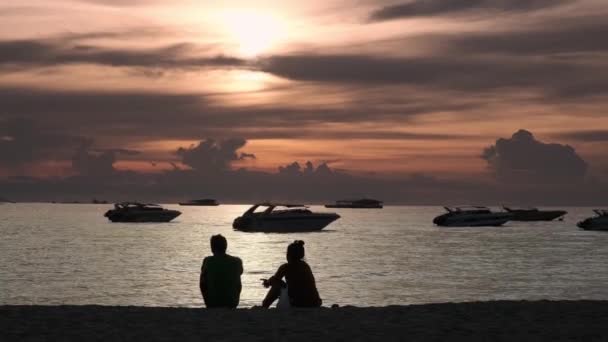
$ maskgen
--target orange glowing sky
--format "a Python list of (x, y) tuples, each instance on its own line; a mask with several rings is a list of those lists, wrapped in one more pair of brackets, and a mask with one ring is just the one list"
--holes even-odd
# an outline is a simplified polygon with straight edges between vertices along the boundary
[[(255, 154), (257, 158), (234, 161), (231, 166), (271, 172), (293, 161), (327, 162), (332, 168), (354, 174), (371, 174), (397, 178), (401, 175), (424, 174), (440, 177), (487, 177), (487, 163), (479, 157), (484, 148), (522, 128), (532, 132), (541, 141), (569, 144), (590, 164), (592, 175), (603, 176), (608, 168), (605, 152), (608, 128), (606, 113), (608, 75), (605, 15), (608, 9), (603, 0), (539, 1), (537, 7), (519, 8), (488, 0), (479, 8), (446, 9), (440, 7), (415, 7), (416, 0), (310, 1), (252, 1), (138, 0), (6, 0), (0, 3), (0, 123), (23, 117), (36, 123), (38, 131), (88, 138), (96, 151), (122, 149), (140, 152), (116, 155), (115, 169), (154, 173), (184, 165), (175, 151), (208, 138), (221, 139), (237, 137), (248, 141), (241, 151)], [(34, 153), (25, 162), (5, 161), (0, 175), (60, 176), (70, 174), (71, 147), (61, 144), (62, 153)], [(13, 135), (6, 127), (6, 140)]]

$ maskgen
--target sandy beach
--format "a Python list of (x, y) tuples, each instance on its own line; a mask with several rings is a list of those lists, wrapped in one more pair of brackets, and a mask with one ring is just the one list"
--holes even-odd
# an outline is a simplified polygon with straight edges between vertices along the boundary
[(331, 309), (327, 308), (316, 310), (267, 310), (257, 309), (219, 310), (155, 307), (65, 306), (0, 306), (0, 340), (54, 341), (113, 340), (147, 340), (278, 341), (312, 341), (317, 340), (350, 341), (375, 340), (389, 341), (410, 340), (414, 341), (477, 340), (510, 341), (533, 340), (553, 341), (560, 340), (605, 341), (608, 337), (608, 301), (500, 301), (496, 302), (455, 303), (368, 308), (346, 307)]

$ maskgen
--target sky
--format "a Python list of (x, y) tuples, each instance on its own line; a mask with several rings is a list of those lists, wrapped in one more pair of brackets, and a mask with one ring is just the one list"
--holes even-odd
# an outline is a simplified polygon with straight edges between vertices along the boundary
[(608, 120), (605, 113), (608, 100), (608, 4), (603, 0), (328, 0), (324, 1), (64, 0), (5, 0), (0, 3), (0, 197), (18, 200), (80, 200), (98, 197), (113, 200), (134, 199), (168, 201), (210, 196), (231, 202), (277, 199), (315, 202), (358, 197), (376, 197), (391, 203), (432, 204), (510, 204), (601, 205), (606, 203)]

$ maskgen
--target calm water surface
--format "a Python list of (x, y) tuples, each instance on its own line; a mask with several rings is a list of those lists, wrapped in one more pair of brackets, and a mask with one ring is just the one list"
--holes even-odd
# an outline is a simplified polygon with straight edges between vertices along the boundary
[(161, 224), (130, 224), (110, 223), (102, 216), (110, 205), (6, 204), (0, 207), (0, 304), (81, 304), (175, 306), (197, 307), (202, 305), (198, 287), (201, 259), (210, 253), (208, 246), (210, 235), (220, 233), (228, 237), (230, 254), (242, 257), (245, 269), (241, 306), (259, 305), (265, 293), (258, 279), (269, 277), (284, 260), (286, 245), (295, 239), (306, 240), (307, 259), (315, 274), (325, 304), (368, 306), (438, 302), (504, 299), (608, 299), (608, 233), (582, 231), (575, 227), (575, 222), (592, 214), (590, 208), (566, 208), (570, 213), (563, 222), (537, 223), (510, 223), (500, 228), (439, 228), (432, 225), (432, 218), (443, 211), (437, 207), (388, 207), (382, 210), (337, 209), (342, 218), (319, 233), (291, 234), (244, 233), (231, 230), (231, 221), (249, 206), (225, 205), (217, 207), (182, 207), (167, 205), (184, 213), (173, 222)]

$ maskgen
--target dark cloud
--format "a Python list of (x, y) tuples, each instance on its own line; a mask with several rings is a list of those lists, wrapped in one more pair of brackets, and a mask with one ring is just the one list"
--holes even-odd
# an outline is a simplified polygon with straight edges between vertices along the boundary
[(582, 131), (576, 131), (566, 132), (553, 135), (558, 138), (584, 143), (589, 142), (608, 142), (608, 130), (586, 130)]
[(197, 171), (225, 171), (229, 169), (231, 162), (249, 158), (255, 158), (255, 155), (247, 153), (239, 153), (238, 150), (245, 146), (247, 141), (241, 138), (234, 138), (230, 139), (220, 140), (207, 139), (202, 141), (197, 145), (193, 145), (187, 148), (180, 147), (175, 153), (181, 157), (181, 162), (186, 165)]
[(99, 152), (91, 150), (91, 143), (87, 143), (78, 148), (72, 159), (72, 168), (78, 175), (90, 177), (103, 177), (111, 175), (115, 173), (114, 164), (116, 161), (116, 151), (107, 151)]
[(445, 15), (468, 13), (477, 13), (482, 12), (487, 14), (496, 15), (505, 12), (525, 12), (558, 6), (567, 3), (573, 2), (573, 0), (412, 0), (410, 2), (386, 6), (372, 12), (369, 19), (372, 21), (381, 21), (397, 19)]
[[(65, 37), (61, 39), (39, 39), (4, 41), (0, 41), (0, 67), (13, 68), (52, 67), (73, 64), (93, 64), (114, 67), (152, 68), (171, 69), (182, 69), (208, 67), (246, 67), (247, 62), (239, 58), (224, 56), (197, 56), (197, 47), (189, 43), (179, 43), (155, 49), (114, 49), (74, 43), (74, 37)], [(93, 32), (87, 35), (94, 36)]]
[(502, 31), (479, 32), (463, 34), (458, 33), (450, 34), (430, 34), (402, 40), (402, 44), (424, 44), (436, 47), (436, 51), (453, 54), (500, 54), (521, 56), (526, 55), (532, 55), (545, 56), (557, 54), (573, 54), (571, 58), (581, 60), (584, 54), (608, 52), (608, 42), (604, 38), (608, 33), (608, 23), (603, 16), (570, 17), (555, 19), (548, 19), (526, 26), (512, 28)]
[(567, 184), (578, 183), (584, 180), (587, 169), (587, 164), (570, 145), (549, 144), (539, 141), (529, 132), (521, 129), (508, 139), (498, 139), (495, 144), (486, 148), (483, 153), (482, 158), (487, 162), (490, 169), (499, 181), (507, 183), (534, 183), (538, 184), (555, 183), (563, 183)]
[(297, 162), (292, 162), (292, 163), (278, 168), (278, 175), (299, 176), (324, 177), (336, 175), (337, 173), (329, 167), (329, 166), (326, 162), (320, 163), (316, 168), (311, 161), (307, 161), (303, 167)]
[(138, 151), (123, 149), (96, 149), (94, 146), (94, 141), (91, 139), (87, 139), (78, 146), (71, 160), (72, 169), (78, 176), (85, 177), (106, 177), (114, 175), (118, 172), (114, 167), (115, 164), (119, 155), (128, 156), (133, 156), (141, 153)]
[(368, 139), (437, 140), (467, 139), (465, 135), (455, 134), (417, 133), (382, 129), (372, 130), (318, 129), (318, 124), (337, 123), (388, 122), (403, 125), (413, 116), (436, 111), (460, 111), (477, 108), (480, 104), (463, 100), (453, 101), (449, 98), (421, 100), (406, 98), (386, 98), (388, 92), (384, 90), (378, 99), (367, 86), (361, 94), (353, 97), (360, 100), (350, 103), (345, 102), (340, 109), (319, 107), (301, 109), (278, 103), (272, 106), (258, 106), (236, 107), (214, 104), (207, 94), (172, 94), (156, 92), (149, 93), (143, 92), (71, 91), (0, 87), (0, 103), (6, 113), (16, 117), (30, 118), (42, 124), (62, 123), (63, 129), (68, 132), (77, 130), (86, 136), (99, 137), (112, 136), (115, 144), (133, 140), (197, 139), (201, 136), (212, 136), (224, 138), (231, 136), (241, 136), (251, 139), (273, 138)]
[(9, 167), (13, 167), (43, 159), (60, 159), (75, 146), (84, 142), (83, 138), (50, 128), (41, 126), (35, 121), (25, 118), (14, 117), (4, 118), (0, 117), (0, 166)]
[[(274, 57), (265, 60), (261, 70), (292, 80), (354, 84), (389, 84), (467, 92), (499, 90), (513, 88), (534, 88), (553, 96), (559, 92), (560, 97), (568, 95), (560, 92), (566, 86), (577, 84), (588, 84), (596, 81), (602, 83), (608, 79), (608, 75), (604, 65), (583, 64), (557, 60), (532, 60), (528, 58), (513, 58), (462, 56), (451, 55), (401, 58), (379, 57), (360, 55), (304, 55), (297, 55)], [(606, 94), (600, 87), (591, 87), (588, 94)]]

